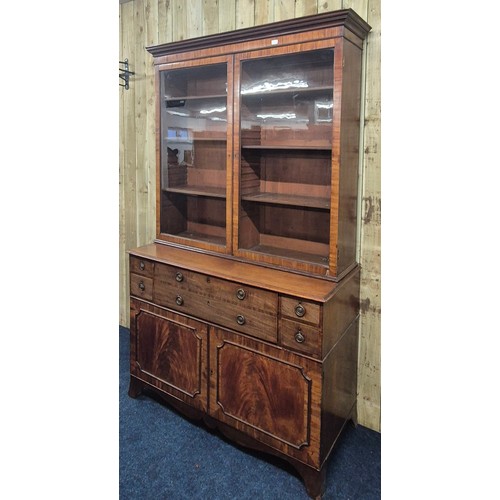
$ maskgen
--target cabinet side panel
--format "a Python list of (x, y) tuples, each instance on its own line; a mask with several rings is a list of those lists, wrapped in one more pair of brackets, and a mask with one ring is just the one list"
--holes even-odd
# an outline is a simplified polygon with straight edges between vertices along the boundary
[(320, 458), (322, 463), (326, 460), (347, 419), (351, 417), (352, 413), (355, 409), (357, 396), (357, 367), (358, 345), (358, 327), (359, 319), (357, 318), (348, 328), (338, 343), (328, 356), (323, 363), (323, 388), (321, 428), (321, 443)]
[(360, 272), (359, 268), (354, 273), (344, 279), (336, 294), (324, 305), (323, 330), (323, 344), (322, 349), (323, 357), (325, 357), (340, 338), (346, 329), (359, 313)]
[(341, 128), (341, 143), (340, 147), (341, 161), (341, 166), (339, 184), (339, 214), (337, 276), (345, 270), (356, 261), (357, 213), (358, 179), (359, 147), (360, 113), (361, 67), (361, 49), (346, 41), (343, 45), (344, 66), (343, 70)]

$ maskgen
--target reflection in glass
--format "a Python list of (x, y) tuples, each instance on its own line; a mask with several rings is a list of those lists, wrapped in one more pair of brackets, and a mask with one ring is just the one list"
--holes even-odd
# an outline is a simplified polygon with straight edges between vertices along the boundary
[(239, 249), (327, 266), (329, 253), (333, 107), (333, 49), (296, 54), (289, 54), (261, 59), (245, 59), (241, 64), (240, 119), (241, 142), (240, 161), (240, 215), (238, 233)]
[(161, 112), (161, 181), (160, 220), (161, 232), (195, 241), (200, 241), (218, 245), (226, 245), (226, 155), (227, 133), (227, 71), (226, 64), (216, 64), (165, 71), (161, 73), (161, 93), (164, 97)]

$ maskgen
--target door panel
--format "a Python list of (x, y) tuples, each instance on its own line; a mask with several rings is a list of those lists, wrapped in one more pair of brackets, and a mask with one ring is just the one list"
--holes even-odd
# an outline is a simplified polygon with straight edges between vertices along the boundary
[(216, 418), (283, 452), (293, 456), (314, 466), (318, 460), (318, 435), (316, 427), (319, 425), (321, 372), (320, 365), (310, 360), (222, 329), (212, 328), (211, 334), (210, 361), (211, 365), (210, 398), (210, 412)]
[(131, 370), (132, 374), (183, 401), (202, 410), (206, 410), (207, 390), (206, 368), (207, 350), (207, 328), (205, 324), (154, 306), (131, 299), (131, 333), (132, 337), (131, 354)]

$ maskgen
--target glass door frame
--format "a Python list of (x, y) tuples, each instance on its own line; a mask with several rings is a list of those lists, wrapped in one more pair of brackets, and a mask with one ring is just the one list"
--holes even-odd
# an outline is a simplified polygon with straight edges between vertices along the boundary
[[(336, 261), (337, 229), (339, 190), (340, 152), (341, 96), (342, 80), (342, 46), (341, 39), (332, 38), (318, 42), (306, 42), (255, 50), (235, 55), (234, 68), (234, 123), (235, 137), (233, 146), (235, 161), (233, 204), (233, 253), (236, 257), (256, 261), (264, 265), (278, 266), (308, 274), (331, 275), (335, 274)], [(241, 147), (241, 101), (242, 63), (249, 60), (304, 53), (323, 49), (332, 49), (334, 54), (332, 67), (333, 75), (333, 109), (331, 151), (331, 175), (329, 208), (330, 212), (328, 262), (321, 264), (297, 260), (291, 257), (255, 252), (250, 249), (240, 248), (239, 239), (241, 209)]]
[[(233, 55), (225, 55), (177, 62), (165, 63), (156, 65), (155, 92), (158, 97), (156, 111), (156, 236), (155, 243), (168, 243), (186, 247), (194, 247), (211, 252), (228, 254), (232, 254), (232, 232), (233, 226), (231, 218), (232, 205), (233, 165), (233, 79)], [(227, 86), (226, 109), (227, 122), (226, 131), (225, 185), (225, 245), (220, 245), (206, 241), (188, 238), (169, 233), (161, 232), (161, 228), (162, 166), (162, 145), (163, 141), (162, 120), (162, 107), (165, 99), (161, 92), (162, 88), (161, 79), (164, 72), (171, 70), (185, 69), (222, 64), (226, 64), (227, 74)]]

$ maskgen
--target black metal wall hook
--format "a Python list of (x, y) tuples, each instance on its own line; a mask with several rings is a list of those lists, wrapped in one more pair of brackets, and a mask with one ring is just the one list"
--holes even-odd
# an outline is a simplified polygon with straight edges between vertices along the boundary
[(134, 75), (135, 73), (129, 70), (128, 58), (123, 61), (119, 61), (120, 64), (126, 66), (123, 68), (119, 68), (120, 73), (119, 76), (125, 82), (124, 84), (120, 84), (120, 86), (125, 87), (126, 90), (130, 89), (129, 88), (129, 81), (130, 75)]

